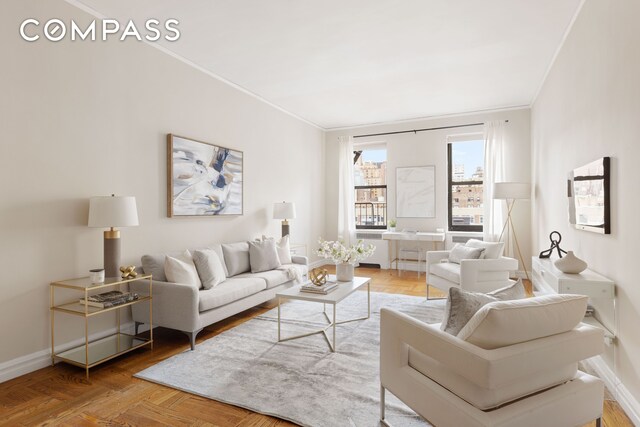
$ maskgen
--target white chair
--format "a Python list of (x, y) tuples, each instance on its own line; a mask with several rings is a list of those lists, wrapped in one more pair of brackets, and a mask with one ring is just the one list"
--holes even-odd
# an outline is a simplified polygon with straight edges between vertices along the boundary
[(465, 245), (477, 248), (486, 248), (486, 257), (482, 259), (462, 259), (459, 264), (451, 262), (445, 262), (449, 257), (451, 251), (430, 251), (426, 253), (427, 265), (427, 299), (429, 299), (429, 291), (430, 285), (447, 292), (450, 287), (457, 287), (470, 291), (486, 293), (509, 285), (515, 281), (509, 279), (510, 272), (518, 270), (518, 263), (516, 259), (502, 256), (504, 242), (482, 242), (471, 238)]
[[(577, 370), (578, 361), (600, 354), (603, 350), (603, 331), (579, 322), (584, 312), (580, 313), (581, 307), (565, 309), (562, 304), (551, 303), (551, 313), (547, 306), (533, 307), (534, 317), (514, 313), (513, 304), (520, 301), (531, 303), (539, 297), (524, 300), (495, 302), (483, 307), (456, 337), (440, 330), (440, 324), (428, 325), (397, 311), (382, 308), (380, 341), (381, 423), (390, 426), (385, 417), (385, 394), (388, 390), (429, 422), (439, 427), (490, 426), (494, 427), (579, 426), (595, 420), (598, 427), (602, 415), (604, 386), (601, 380)], [(498, 321), (486, 312), (501, 306), (508, 308), (499, 315), (507, 317)], [(563, 332), (552, 334), (554, 326), (567, 326), (566, 317), (572, 317), (573, 326)], [(495, 337), (498, 341), (512, 339), (516, 343), (496, 347), (483, 341), (490, 341)], [(533, 339), (531, 333), (539, 326), (548, 335)], [(475, 318), (485, 310), (485, 323)], [(586, 297), (571, 295), (572, 299), (585, 298), (581, 303), (586, 308)], [(475, 321), (475, 328), (470, 335), (467, 326)], [(520, 340), (513, 338), (522, 335)]]

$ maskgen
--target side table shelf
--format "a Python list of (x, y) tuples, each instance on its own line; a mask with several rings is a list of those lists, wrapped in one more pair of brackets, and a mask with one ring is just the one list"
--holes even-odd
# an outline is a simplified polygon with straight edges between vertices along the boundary
[[(152, 306), (152, 275), (145, 275), (130, 279), (121, 279), (116, 277), (106, 278), (105, 283), (92, 284), (88, 277), (54, 282), (50, 284), (51, 347), (52, 366), (58, 360), (84, 368), (87, 381), (89, 377), (89, 369), (99, 364), (146, 345), (153, 349)], [(110, 287), (119, 290), (121, 286), (136, 281), (148, 281), (148, 294), (139, 296), (137, 300), (106, 308), (95, 307), (79, 302), (80, 298), (86, 299), (104, 288)], [(84, 318), (85, 322), (85, 343), (58, 353), (55, 353), (55, 313), (63, 313)], [(150, 334), (148, 339), (121, 332), (120, 315), (120, 309), (139, 303), (148, 303), (150, 308), (149, 315)], [(116, 332), (90, 341), (89, 336), (89, 318), (99, 315), (115, 311), (117, 324)], [(57, 289), (66, 289), (80, 292), (77, 299), (56, 304), (56, 293)]]

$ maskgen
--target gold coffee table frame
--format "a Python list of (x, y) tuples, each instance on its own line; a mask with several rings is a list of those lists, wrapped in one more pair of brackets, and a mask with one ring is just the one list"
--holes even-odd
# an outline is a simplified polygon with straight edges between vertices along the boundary
[[(149, 344), (153, 349), (152, 304), (152, 275), (143, 275), (132, 279), (123, 279), (116, 277), (107, 277), (104, 283), (92, 284), (88, 277), (52, 282), (50, 286), (51, 351), (52, 365), (55, 365), (56, 359), (85, 369), (86, 380), (89, 380), (89, 369), (106, 361)], [(86, 301), (88, 296), (94, 295), (105, 288), (114, 287), (120, 290), (121, 286), (130, 282), (148, 280), (148, 295), (142, 295), (136, 300), (107, 308), (99, 308), (78, 302), (81, 296)], [(84, 318), (85, 328), (84, 344), (56, 353), (55, 348), (55, 312), (63, 313)], [(121, 332), (121, 322), (120, 309), (144, 302), (149, 302), (149, 319), (150, 335), (148, 339)], [(115, 333), (89, 341), (89, 318), (113, 311), (115, 310), (117, 325)], [(56, 289), (67, 289), (82, 292), (79, 296), (71, 301), (56, 305)]]
[[(278, 343), (301, 338), (317, 334), (323, 334), (332, 352), (336, 352), (336, 326), (342, 324), (357, 321), (369, 319), (371, 314), (371, 305), (370, 278), (362, 277), (354, 277), (353, 281), (349, 282), (338, 282), (338, 288), (328, 294), (317, 294), (309, 292), (303, 292), (300, 290), (301, 286), (297, 286), (278, 293), (276, 295), (278, 299)], [(298, 300), (323, 303), (323, 313), (328, 323), (324, 328), (301, 334), (284, 338), (281, 335), (281, 303), (283, 299)], [(336, 321), (337, 304), (365, 285), (367, 286), (367, 316), (340, 321)], [(327, 304), (333, 305), (332, 319), (330, 319), (326, 311)], [(332, 337), (330, 338), (327, 329), (332, 329)]]

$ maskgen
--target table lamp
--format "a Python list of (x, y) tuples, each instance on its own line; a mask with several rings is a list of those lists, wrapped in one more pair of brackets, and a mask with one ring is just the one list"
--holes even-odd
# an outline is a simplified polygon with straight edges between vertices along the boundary
[(498, 200), (506, 200), (508, 211), (506, 220), (498, 240), (501, 242), (506, 229), (507, 231), (507, 235), (512, 234), (522, 267), (524, 269), (527, 279), (529, 279), (528, 273), (519, 247), (515, 230), (512, 221), (512, 210), (516, 199), (530, 199), (531, 195), (531, 186), (529, 183), (511, 182), (500, 182), (498, 183), (494, 183), (493, 190), (493, 199)]
[(291, 202), (283, 202), (281, 203), (275, 203), (273, 210), (273, 219), (282, 219), (282, 237), (289, 235), (289, 226), (288, 219), (295, 219), (296, 217), (295, 205)]
[(88, 223), (88, 227), (105, 228), (110, 228), (104, 232), (104, 250), (103, 250), (105, 274), (106, 277), (117, 277), (119, 273), (121, 249), (120, 231), (114, 228), (118, 227), (139, 226), (135, 196), (116, 196), (112, 194), (111, 196), (100, 196), (90, 198), (90, 203)]

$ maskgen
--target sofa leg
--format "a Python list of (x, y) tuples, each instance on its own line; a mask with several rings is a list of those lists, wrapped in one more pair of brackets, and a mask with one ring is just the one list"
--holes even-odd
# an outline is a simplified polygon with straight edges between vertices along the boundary
[(596, 419), (596, 427), (601, 427), (601, 417), (600, 417)]
[(195, 343), (197, 334), (201, 331), (202, 331), (202, 327), (201, 329), (191, 332), (182, 331), (189, 337), (191, 349), (193, 351), (195, 348)]
[(141, 322), (136, 322), (138, 321), (134, 322), (134, 331), (135, 329), (134, 335), (138, 335), (139, 331), (139, 327), (145, 323)]

